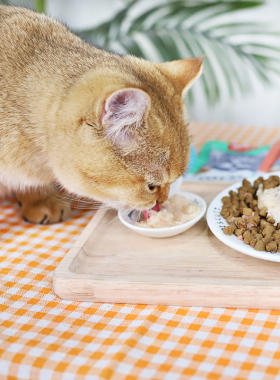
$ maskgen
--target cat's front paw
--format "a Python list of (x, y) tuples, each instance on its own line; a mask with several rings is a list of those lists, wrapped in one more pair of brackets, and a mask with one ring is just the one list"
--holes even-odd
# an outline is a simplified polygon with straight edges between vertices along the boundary
[(22, 213), (25, 220), (29, 222), (34, 223), (45, 224), (43, 225), (61, 222), (65, 220), (69, 217), (70, 213), (70, 206), (66, 203), (67, 201), (63, 199), (63, 204), (59, 202), (56, 198), (47, 198), (47, 199), (32, 201), (18, 201), (22, 208)]

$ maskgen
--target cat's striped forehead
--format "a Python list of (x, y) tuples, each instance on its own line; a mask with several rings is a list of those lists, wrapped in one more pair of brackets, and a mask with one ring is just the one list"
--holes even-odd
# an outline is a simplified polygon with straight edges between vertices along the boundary
[(158, 154), (148, 149), (144, 151), (139, 150), (130, 155), (127, 156), (128, 161), (127, 163), (129, 167), (134, 169), (134, 173), (137, 173), (142, 180), (147, 183), (151, 184), (155, 186), (160, 186), (165, 184), (174, 182), (182, 173), (179, 168), (178, 164), (179, 162), (177, 159), (173, 160), (171, 159), (169, 149), (165, 149)]

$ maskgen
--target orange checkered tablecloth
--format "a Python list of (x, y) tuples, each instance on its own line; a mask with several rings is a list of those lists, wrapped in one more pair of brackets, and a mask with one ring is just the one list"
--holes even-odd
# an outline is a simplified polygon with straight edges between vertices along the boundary
[[(245, 380), (280, 379), (280, 311), (227, 309), (221, 308), (149, 306), (143, 305), (98, 304), (87, 302), (73, 302), (59, 299), (52, 290), (52, 278), (54, 270), (89, 221), (93, 212), (79, 214), (74, 211), (72, 219), (63, 223), (47, 226), (29, 224), (22, 220), (17, 202), (13, 201), (2, 201), (0, 211), (1, 248), (0, 259), (0, 379), (50, 380), (95, 379), (145, 380), (150, 379), (166, 380), (189, 379), (199, 380), (206, 379), (234, 379)], [(210, 137), (225, 140), (225, 133), (233, 142), (242, 143), (247, 133), (253, 144), (271, 143), (280, 138), (280, 130), (275, 129), (251, 130), (243, 128), (193, 123), (191, 127), (195, 143), (199, 146)]]

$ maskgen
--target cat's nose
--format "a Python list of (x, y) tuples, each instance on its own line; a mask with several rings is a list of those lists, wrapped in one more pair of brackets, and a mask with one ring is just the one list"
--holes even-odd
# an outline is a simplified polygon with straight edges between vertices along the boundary
[(165, 185), (160, 187), (158, 195), (157, 200), (158, 203), (162, 203), (166, 201), (168, 198), (169, 190), (170, 186), (169, 185)]

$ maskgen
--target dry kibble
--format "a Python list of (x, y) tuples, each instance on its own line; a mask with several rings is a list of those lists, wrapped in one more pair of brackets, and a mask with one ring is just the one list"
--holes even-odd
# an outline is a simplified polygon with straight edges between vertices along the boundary
[(248, 189), (248, 187), (242, 185), (238, 190), (239, 193), (241, 191), (246, 192)]
[(250, 236), (251, 236), (251, 235), (250, 231), (246, 230), (243, 235), (243, 237)]
[(239, 203), (238, 199), (233, 199), (232, 201), (232, 205), (237, 209), (239, 209), (240, 205), (240, 201)]
[(243, 209), (247, 207), (247, 204), (243, 201), (241, 200), (239, 205), (240, 211), (243, 215)]
[(252, 185), (251, 184), (247, 179), (244, 179), (242, 182), (242, 183), (244, 187), (249, 187), (250, 189)]
[(223, 205), (221, 214), (227, 221), (230, 225), (224, 228), (224, 232), (230, 236), (233, 232), (239, 240), (243, 240), (245, 244), (251, 245), (255, 249), (258, 251), (263, 251), (280, 252), (280, 223), (275, 226), (275, 221), (273, 217), (267, 215), (267, 207), (260, 209), (258, 207), (257, 191), (261, 183), (264, 189), (270, 189), (280, 185), (280, 180), (279, 176), (271, 176), (265, 181), (262, 176), (256, 179), (253, 185), (246, 179), (243, 180), (242, 185), (235, 191), (231, 190), (228, 195), (222, 198)]
[(255, 239), (256, 237), (259, 241), (260, 240), (263, 238), (263, 235), (258, 233), (258, 234), (255, 235)]
[(270, 222), (268, 223), (274, 224), (275, 223), (275, 219), (274, 221), (273, 217), (269, 216), (268, 218), (267, 216), (267, 222)]
[(252, 228), (256, 228), (258, 224), (256, 220), (253, 218), (249, 218), (247, 221), (247, 227), (250, 231)]
[(224, 227), (223, 230), (223, 232), (227, 235), (232, 235), (234, 232), (236, 228), (236, 227), (233, 223), (232, 225)]
[(225, 203), (223, 204), (227, 203), (231, 203), (231, 198), (228, 196), (224, 196), (222, 199), (222, 203)]
[(253, 210), (250, 208), (244, 208), (243, 211), (243, 215), (248, 216), (252, 216), (253, 214)]
[(250, 245), (254, 248), (258, 241), (259, 240), (254, 237), (252, 237), (250, 241)]
[(251, 194), (247, 194), (245, 198), (245, 202), (248, 204), (250, 204), (250, 203), (252, 200), (252, 195)]
[(227, 218), (230, 214), (230, 212), (228, 208), (222, 208), (221, 212), (219, 213), (225, 218)]
[(277, 243), (274, 241), (272, 241), (267, 244), (266, 245), (266, 251), (277, 251)]
[(247, 230), (246, 230), (243, 235), (244, 243), (246, 244), (250, 244), (250, 242), (253, 237), (249, 231)]
[(254, 247), (255, 250), (260, 251), (265, 251), (265, 243), (261, 240), (257, 240), (257, 242)]
[(258, 232), (258, 231), (256, 227), (251, 229), (251, 234), (254, 236), (259, 233)]
[(254, 181), (254, 187), (257, 189), (261, 183), (263, 183), (264, 180), (263, 177), (259, 177), (258, 179)]
[(223, 203), (223, 208), (228, 208), (229, 210), (232, 206), (232, 203), (227, 201)]
[(265, 245), (271, 242), (273, 239), (271, 236), (267, 236), (261, 239), (264, 243)]
[(230, 209), (230, 210), (233, 216), (237, 217), (241, 214), (240, 213), (239, 209), (234, 206)]
[(265, 189), (274, 188), (278, 186), (277, 182), (271, 181), (266, 180), (265, 182), (264, 180), (263, 186), (264, 191)]
[(258, 214), (256, 213), (255, 212), (252, 218), (253, 219), (257, 222), (257, 224), (258, 226), (260, 222), (260, 218)]
[(238, 200), (238, 195), (235, 191), (231, 190), (230, 192), (229, 190), (230, 198), (232, 199), (237, 198)]
[(264, 219), (261, 219), (260, 222), (260, 226), (262, 230), (271, 224), (269, 223)]
[(240, 192), (239, 190), (239, 197), (240, 201), (244, 202), (245, 204), (244, 199), (245, 201), (245, 191), (241, 190)]
[(271, 178), (271, 180), (277, 183), (277, 187), (280, 183), (280, 179), (279, 176), (273, 175), (269, 178)]
[(264, 237), (268, 236), (272, 236), (273, 232), (274, 234), (275, 228), (273, 225), (269, 225), (271, 226), (267, 226), (263, 229), (262, 233)]
[(265, 207), (264, 207), (259, 211), (259, 215), (266, 217), (267, 212), (267, 208)]
[(280, 240), (280, 231), (278, 230), (273, 233), (273, 238), (276, 240)]
[(236, 217), (234, 217), (231, 213), (226, 219), (227, 223), (229, 224), (233, 224), (235, 221)]
[(251, 207), (255, 208), (256, 207), (258, 206), (258, 201), (254, 199), (251, 203)]
[(236, 236), (238, 236), (243, 235), (243, 234), (246, 230), (246, 228), (242, 228), (240, 229), (236, 228), (234, 232)]
[(245, 228), (245, 230), (247, 226), (247, 222), (246, 219), (242, 218), (243, 217), (239, 217), (235, 219), (235, 225), (236, 225), (238, 229)]

